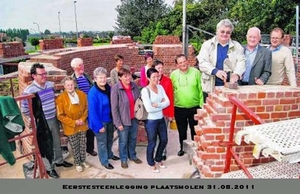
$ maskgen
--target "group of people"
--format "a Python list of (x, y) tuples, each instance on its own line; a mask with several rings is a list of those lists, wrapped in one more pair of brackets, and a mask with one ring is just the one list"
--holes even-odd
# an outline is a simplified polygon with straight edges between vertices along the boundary
[(215, 86), (223, 86), (226, 82), (237, 83), (240, 85), (281, 85), (284, 79), (285, 74), (287, 75), (290, 86), (297, 87), (295, 69), (292, 54), (289, 48), (283, 45), (284, 38), (284, 34), (283, 30), (277, 27), (272, 30), (270, 34), (270, 41), (271, 45), (266, 48), (260, 45), (261, 35), (260, 29), (256, 27), (249, 28), (246, 36), (247, 44), (243, 46), (239, 43), (231, 39), (231, 34), (233, 33), (234, 27), (232, 23), (229, 19), (224, 19), (217, 24), (216, 35), (212, 38), (204, 42), (197, 58), (199, 65), (199, 69), (202, 73), (202, 89), (204, 93), (204, 101), (210, 92), (212, 92)]
[[(295, 69), (291, 52), (288, 48), (282, 45), (284, 33), (280, 28), (273, 29), (270, 35), (271, 45), (267, 48), (260, 45), (261, 33), (257, 27), (250, 27), (246, 36), (247, 42), (245, 46), (231, 39), (234, 27), (230, 20), (224, 19), (217, 24), (215, 36), (204, 42), (197, 58), (199, 69), (189, 66), (186, 56), (181, 53), (174, 58), (178, 69), (171, 72), (170, 77), (164, 76), (164, 62), (154, 58), (150, 52), (145, 55), (145, 65), (141, 69), (139, 86), (133, 79), (133, 75), (128, 66), (123, 65), (124, 56), (115, 55), (115, 68), (110, 71), (111, 85), (107, 80), (107, 70), (100, 66), (93, 71), (93, 80), (84, 71), (84, 64), (82, 59), (78, 58), (73, 59), (71, 63), (74, 73), (63, 80), (64, 91), (56, 97), (53, 88), (54, 84), (46, 79), (47, 74), (43, 65), (38, 63), (34, 64), (30, 71), (33, 81), (24, 91), (24, 95), (45, 91), (41, 97), (42, 108), (53, 139), (53, 160), (42, 155), (48, 175), (53, 178), (60, 178), (53, 166), (70, 167), (74, 165), (63, 160), (61, 149), (59, 133), (59, 122), (61, 123), (64, 133), (68, 138), (73, 153), (74, 163), (78, 172), (90, 166), (86, 161), (86, 152), (93, 156), (98, 156), (101, 164), (107, 169), (115, 169), (109, 160), (121, 160), (121, 168), (129, 168), (128, 161), (132, 161), (137, 164), (141, 164), (142, 160), (137, 157), (136, 148), (139, 121), (135, 118), (134, 105), (137, 99), (141, 97), (148, 115), (144, 122), (148, 143), (146, 153), (146, 160), (152, 171), (157, 173), (166, 166), (163, 161), (167, 159), (166, 150), (168, 139), (167, 131), (169, 122), (175, 119), (177, 124), (180, 148), (177, 155), (184, 156), (183, 142), (187, 137), (188, 125), (192, 141), (195, 135), (194, 126), (198, 124), (194, 117), (198, 109), (202, 107), (210, 93), (214, 90), (215, 86), (224, 86), (225, 82), (237, 83), (241, 85), (281, 85), (285, 72), (291, 86), (297, 87)], [(117, 130), (119, 157), (113, 154), (112, 149), (115, 129)], [(22, 111), (27, 115), (29, 108), (27, 102), (22, 102)], [(94, 137), (96, 137), (98, 153), (94, 151)]]

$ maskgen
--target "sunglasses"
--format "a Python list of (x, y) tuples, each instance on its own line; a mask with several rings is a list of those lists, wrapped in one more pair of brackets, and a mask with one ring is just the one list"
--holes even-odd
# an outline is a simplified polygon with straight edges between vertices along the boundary
[(231, 33), (231, 31), (225, 31), (224, 30), (220, 31), (221, 34), (225, 34), (224, 33), (228, 35), (232, 34)]

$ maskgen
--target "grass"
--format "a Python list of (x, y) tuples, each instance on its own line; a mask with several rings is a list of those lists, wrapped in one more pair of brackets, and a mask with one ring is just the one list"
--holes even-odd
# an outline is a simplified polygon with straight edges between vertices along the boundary
[(109, 45), (111, 43), (93, 43), (93, 46), (100, 46), (105, 45)]

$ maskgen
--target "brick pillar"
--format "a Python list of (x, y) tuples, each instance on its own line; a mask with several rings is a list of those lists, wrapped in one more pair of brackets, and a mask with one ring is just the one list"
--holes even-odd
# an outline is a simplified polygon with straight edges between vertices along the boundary
[[(198, 125), (195, 127), (196, 135), (194, 139), (198, 146), (197, 154), (193, 159), (194, 164), (195, 164), (204, 178), (210, 178), (219, 177), (222, 175), (225, 165), (225, 160), (226, 148), (218, 146), (219, 141), (228, 141), (231, 116), (232, 106), (227, 97), (231, 95), (235, 96), (240, 100), (264, 120), (268, 122), (297, 118), (300, 116), (300, 88), (294, 88), (287, 86), (265, 86), (240, 86), (237, 90), (233, 90), (222, 87), (216, 87), (214, 93), (210, 94), (205, 105), (204, 104), (203, 109), (199, 109), (195, 117), (198, 121)], [(240, 146), (235, 146), (234, 148), (242, 160), (248, 167), (257, 164), (269, 162), (275, 160), (272, 158), (259, 157), (259, 159), (255, 159), (252, 154), (253, 145), (243, 144)], [(254, 125), (252, 124), (254, 123), (238, 110), (237, 114), (237, 118), (235, 126), (237, 132), (244, 126)], [(235, 170), (240, 169), (233, 159), (232, 160), (231, 170)]]
[(22, 56), (25, 55), (25, 51), (22, 42), (7, 42), (3, 43), (0, 43), (0, 57), (6, 58)]

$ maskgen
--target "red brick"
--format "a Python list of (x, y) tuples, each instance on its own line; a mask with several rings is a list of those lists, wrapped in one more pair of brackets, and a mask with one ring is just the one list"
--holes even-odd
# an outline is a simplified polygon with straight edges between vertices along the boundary
[(288, 113), (288, 117), (299, 117), (300, 115), (300, 111), (291, 111)]
[(259, 92), (257, 95), (258, 95), (258, 98), (265, 98), (266, 97), (266, 93)]
[(285, 98), (284, 99), (280, 99), (280, 104), (295, 104), (296, 100), (295, 99)]
[(221, 166), (214, 165), (210, 166), (211, 171), (224, 171), (224, 166)]
[(274, 113), (271, 113), (271, 118), (286, 118), (287, 116), (287, 112), (281, 112), (277, 113), (278, 112)]
[(231, 116), (227, 114), (220, 114), (216, 115), (211, 115), (211, 117), (212, 121), (225, 120), (230, 120)]
[(261, 107), (256, 107), (256, 111), (254, 112), (265, 112), (266, 111), (265, 108), (267, 107), (263, 106), (259, 106)]
[(279, 100), (277, 99), (266, 99), (262, 101), (262, 105), (274, 105), (279, 104)]

